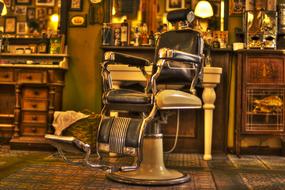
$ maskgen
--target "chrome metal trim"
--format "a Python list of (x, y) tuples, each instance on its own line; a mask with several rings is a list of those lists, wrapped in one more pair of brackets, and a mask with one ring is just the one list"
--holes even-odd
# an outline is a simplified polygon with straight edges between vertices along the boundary
[(159, 49), (158, 55), (160, 59), (165, 58), (167, 57), (169, 49), (167, 48), (163, 48)]
[(101, 151), (106, 152), (110, 152), (110, 145), (105, 143), (98, 143), (99, 149)]
[(118, 153), (122, 153), (124, 152), (123, 149), (125, 145), (125, 141), (129, 124), (131, 120), (131, 118), (120, 117), (116, 117), (113, 122), (110, 133), (109, 139), (110, 151), (113, 152)]
[(114, 61), (115, 59), (115, 53), (110, 51), (108, 51), (104, 53), (104, 60), (109, 61)]
[(123, 147), (123, 153), (126, 154), (133, 156), (136, 156), (137, 154), (137, 149), (132, 147)]
[(201, 109), (202, 108), (202, 104), (201, 106), (194, 106), (180, 107), (176, 106), (178, 107), (158, 107), (159, 110), (176, 109)]
[(163, 134), (161, 133), (159, 134), (148, 134), (143, 137), (145, 138), (163, 138)]
[(157, 107), (155, 103), (149, 115), (145, 118), (144, 118), (140, 128), (139, 136), (138, 141), (138, 156), (137, 165), (141, 165), (140, 164), (143, 158), (143, 144), (142, 140), (145, 130), (146, 127), (148, 122), (153, 119), (157, 111)]

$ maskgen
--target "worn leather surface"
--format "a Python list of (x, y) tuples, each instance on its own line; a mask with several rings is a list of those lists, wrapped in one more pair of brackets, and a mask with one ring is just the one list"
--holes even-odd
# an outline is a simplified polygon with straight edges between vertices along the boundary
[(181, 21), (183, 21), (187, 20), (187, 16), (189, 13), (189, 12), (193, 11), (189, 8), (185, 9), (180, 9), (172, 11), (167, 14), (167, 19), (168, 21), (173, 23)]
[(107, 118), (103, 118), (101, 124), (100, 131), (97, 132), (99, 132), (98, 137), (98, 142), (103, 143), (108, 143), (109, 141), (109, 137), (111, 128), (113, 121), (114, 118), (112, 117), (105, 117)]
[[(112, 53), (114, 57), (114, 60), (110, 60), (113, 65), (114, 64), (126, 64), (130, 66), (142, 67), (143, 66), (149, 66), (150, 64), (149, 60), (139, 57), (126, 54), (123, 53), (113, 52)], [(105, 60), (108, 61), (110, 61), (109, 60)]]
[[(201, 40), (200, 42), (201, 37), (199, 32), (189, 29), (185, 29), (181, 30), (176, 30), (162, 33), (158, 41), (158, 47), (156, 48), (155, 59), (156, 63), (158, 59), (158, 52), (160, 48), (166, 48), (173, 49), (186, 52), (186, 53), (190, 53), (199, 55), (203, 52), (200, 52)], [(167, 83), (172, 84), (185, 83), (185, 82), (189, 83), (192, 80), (194, 72), (189, 69), (189, 64), (176, 62), (174, 61), (169, 61), (167, 65), (166, 64), (157, 80), (157, 84), (163, 84)], [(172, 69), (169, 67), (176, 67), (180, 69)], [(156, 70), (155, 64), (153, 71), (157, 71)], [(201, 67), (201, 64), (198, 64), (199, 68)]]
[(106, 98), (109, 104), (110, 103), (126, 103), (133, 104), (145, 104), (149, 103), (151, 99), (150, 96), (150, 95), (145, 94), (145, 93), (134, 90), (128, 89), (113, 89), (115, 90), (111, 90), (106, 94)]
[(177, 90), (163, 90), (157, 94), (155, 98), (156, 99), (156, 103), (159, 109), (163, 109), (167, 108), (168, 109), (173, 109), (182, 108), (180, 109), (187, 108), (201, 108), (202, 104), (202, 103), (201, 99), (194, 95), (189, 93), (184, 92)]

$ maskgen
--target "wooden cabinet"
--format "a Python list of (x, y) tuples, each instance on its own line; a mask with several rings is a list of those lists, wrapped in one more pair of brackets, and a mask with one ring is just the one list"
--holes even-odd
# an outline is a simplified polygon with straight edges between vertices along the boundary
[[(61, 110), (62, 98), (62, 92), (64, 85), (64, 75), (68, 67), (66, 55), (34, 54), (26, 54), (22, 55), (16, 54), (3, 54), (2, 52), (0, 60), (0, 135), (0, 140), (6, 142), (10, 140), (11, 146), (15, 148), (23, 146), (45, 146), (44, 134), (51, 133), (53, 129), (51, 127), (54, 110)], [(35, 64), (27, 64), (29, 60)]]
[(285, 92), (285, 51), (277, 50), (279, 51), (269, 50), (243, 50), (238, 52), (237, 77), (237, 86), (236, 109), (236, 153), (240, 155), (241, 143), (242, 138), (248, 136), (254, 136), (259, 137), (263, 135), (273, 135), (284, 136), (285, 134), (284, 108)]

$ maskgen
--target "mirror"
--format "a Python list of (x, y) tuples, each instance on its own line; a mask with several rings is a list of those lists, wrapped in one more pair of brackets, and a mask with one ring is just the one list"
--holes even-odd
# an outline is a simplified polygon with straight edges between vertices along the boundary
[[(143, 23), (147, 24), (149, 31), (157, 32), (161, 32), (165, 28), (170, 29), (173, 27), (167, 22), (166, 17), (168, 11), (174, 10), (178, 8), (191, 8), (194, 10), (198, 0), (151, 0), (153, 1), (145, 0), (109, 0), (111, 9), (109, 7), (110, 19), (110, 23), (121, 23), (125, 20), (129, 21), (132, 27), (135, 27)], [(214, 13), (213, 17), (209, 18), (209, 30), (223, 30), (227, 27), (224, 26), (224, 19), (220, 18), (225, 16), (225, 6), (228, 1), (222, 0), (210, 0)]]

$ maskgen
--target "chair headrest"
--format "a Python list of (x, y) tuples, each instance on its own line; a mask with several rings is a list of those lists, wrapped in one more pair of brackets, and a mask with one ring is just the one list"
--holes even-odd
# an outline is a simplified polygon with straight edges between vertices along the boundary
[(185, 9), (180, 9), (172, 11), (167, 14), (167, 20), (172, 23), (173, 23), (181, 21), (188, 21), (190, 23), (194, 20), (195, 16), (194, 17), (194, 12), (189, 8)]

